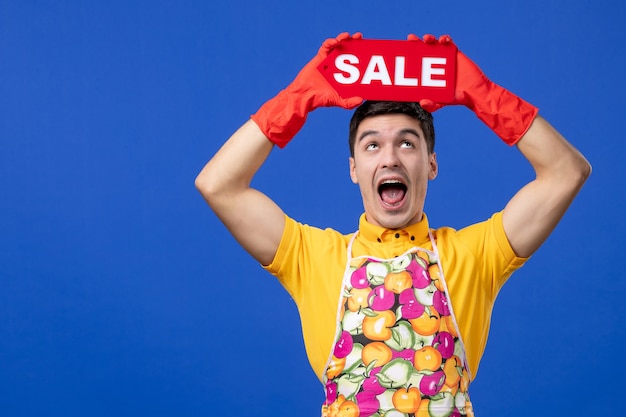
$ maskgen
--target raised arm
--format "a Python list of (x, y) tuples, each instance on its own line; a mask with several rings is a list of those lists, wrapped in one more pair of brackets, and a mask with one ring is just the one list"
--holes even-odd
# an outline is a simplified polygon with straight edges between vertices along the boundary
[[(488, 79), (476, 64), (459, 51), (457, 55), (457, 73), (455, 97), (455, 104), (464, 105), (469, 108), (508, 145), (516, 145), (535, 170), (536, 178), (520, 190), (507, 204), (503, 213), (503, 223), (506, 235), (515, 253), (521, 257), (527, 257), (533, 254), (546, 239), (556, 226), (591, 172), (591, 167), (585, 158), (570, 144), (544, 119), (537, 114), (539, 109)], [(445, 105), (427, 100), (423, 100), (419, 102), (426, 110), (435, 111)], [(438, 39), (431, 35), (424, 35), (424, 42), (452, 42), (449, 36), (444, 35)], [(420, 41), (415, 35), (409, 35), (409, 40)]]
[(556, 226), (591, 172), (591, 166), (580, 152), (569, 143), (541, 116), (537, 116), (529, 129), (517, 144), (518, 148), (531, 164), (537, 177), (521, 189), (506, 205), (503, 215), (504, 228), (511, 245), (518, 256), (527, 257), (534, 253), (546, 239)]
[(267, 158), (273, 146), (256, 124), (250, 120), (238, 129), (207, 164), (196, 178), (195, 185), (214, 212), (244, 249), (252, 255), (256, 260), (265, 265), (271, 263), (278, 247), (284, 226), (284, 213), (268, 196), (249, 186), (253, 177)]
[[(196, 178), (196, 186), (209, 205), (235, 238), (256, 260), (265, 265), (271, 263), (277, 251), (284, 228), (284, 213), (269, 197), (250, 186), (253, 177), (267, 158), (274, 144), (282, 148), (291, 140), (304, 124), (308, 113), (319, 107), (336, 106), (346, 108), (354, 108), (362, 102), (361, 98), (355, 97), (344, 99), (337, 94), (318, 71), (317, 67), (330, 51), (342, 41), (351, 37), (346, 32), (335, 38), (326, 40), (316, 55), (300, 72), (293, 82), (276, 96), (267, 102), (230, 138), (207, 164)], [(360, 38), (361, 34), (354, 34), (352, 38)]]

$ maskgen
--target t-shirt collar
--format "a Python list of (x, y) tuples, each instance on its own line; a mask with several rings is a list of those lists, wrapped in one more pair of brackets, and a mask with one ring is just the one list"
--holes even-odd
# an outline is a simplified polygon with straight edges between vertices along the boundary
[(428, 234), (429, 226), (426, 214), (423, 214), (422, 220), (417, 223), (410, 225), (400, 229), (389, 229), (371, 224), (366, 219), (365, 213), (363, 213), (359, 220), (359, 232), (361, 236), (368, 240), (376, 242), (385, 242), (406, 240), (413, 241), (421, 241), (428, 238)]

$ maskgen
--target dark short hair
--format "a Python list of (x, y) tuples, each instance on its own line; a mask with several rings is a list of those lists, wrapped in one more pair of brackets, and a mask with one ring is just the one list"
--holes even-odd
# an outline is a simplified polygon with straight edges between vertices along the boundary
[(423, 109), (418, 103), (414, 102), (373, 101), (366, 101), (355, 110), (350, 121), (349, 130), (349, 139), (350, 155), (354, 158), (354, 149), (357, 129), (362, 121), (367, 118), (379, 115), (394, 114), (404, 114), (419, 121), (421, 129), (424, 133), (429, 154), (434, 152), (435, 138), (435, 134), (432, 114)]

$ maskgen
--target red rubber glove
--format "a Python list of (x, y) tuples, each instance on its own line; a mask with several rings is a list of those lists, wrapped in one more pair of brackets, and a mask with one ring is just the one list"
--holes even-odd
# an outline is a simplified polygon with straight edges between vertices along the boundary
[(354, 97), (342, 99), (316, 68), (340, 42), (347, 39), (362, 39), (362, 33), (356, 33), (351, 36), (347, 33), (342, 33), (335, 38), (327, 39), (322, 45), (317, 54), (299, 73), (292, 83), (276, 96), (265, 103), (251, 118), (260, 128), (270, 141), (282, 148), (292, 139), (305, 123), (308, 113), (319, 107), (330, 107), (335, 106), (350, 109), (355, 107), (362, 103), (363, 99), (359, 97)]
[[(537, 108), (519, 97), (488, 79), (476, 64), (459, 50), (457, 53), (455, 103), (451, 104), (464, 105), (472, 110), (476, 115), (483, 122), (506, 143), (511, 146), (518, 142), (528, 129), (538, 112)], [(423, 36), (423, 41), (427, 43), (453, 43), (449, 35), (443, 35), (437, 40), (433, 35), (428, 34)], [(446, 105), (426, 99), (422, 99), (419, 104), (426, 110), (432, 112)], [(408, 36), (408, 40), (420, 40), (417, 36), (412, 34)]]

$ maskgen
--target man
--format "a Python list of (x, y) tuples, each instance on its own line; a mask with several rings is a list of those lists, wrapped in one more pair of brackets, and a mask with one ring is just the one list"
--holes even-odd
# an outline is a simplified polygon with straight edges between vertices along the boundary
[[(504, 208), (485, 221), (457, 231), (449, 228), (431, 229), (423, 210), (428, 182), (436, 177), (438, 168), (434, 145), (434, 130), (430, 113), (444, 106), (416, 96), (416, 103), (365, 102), (359, 97), (341, 99), (316, 69), (329, 52), (350, 35), (343, 34), (324, 43), (317, 55), (285, 90), (269, 101), (228, 140), (197, 177), (196, 185), (206, 201), (242, 246), (278, 279), (294, 298), (300, 312), (307, 355), (316, 374), (325, 385), (327, 398), (322, 408), (323, 416), (399, 416), (474, 415), (467, 388), (476, 371), (487, 340), (491, 309), (501, 285), (548, 237), (589, 175), (591, 165), (530, 104), (490, 81), (473, 62), (458, 51), (455, 102), (469, 108), (507, 144), (515, 145), (535, 170), (536, 178), (520, 189)], [(346, 235), (297, 223), (264, 194), (250, 187), (251, 180), (275, 144), (283, 148), (303, 125), (309, 112), (321, 106), (355, 107), (361, 104), (352, 117), (350, 128), (350, 177), (360, 187), (364, 208), (357, 233)], [(421, 40), (410, 34), (409, 40), (417, 42), (452, 42), (447, 35), (437, 39), (428, 34)]]

